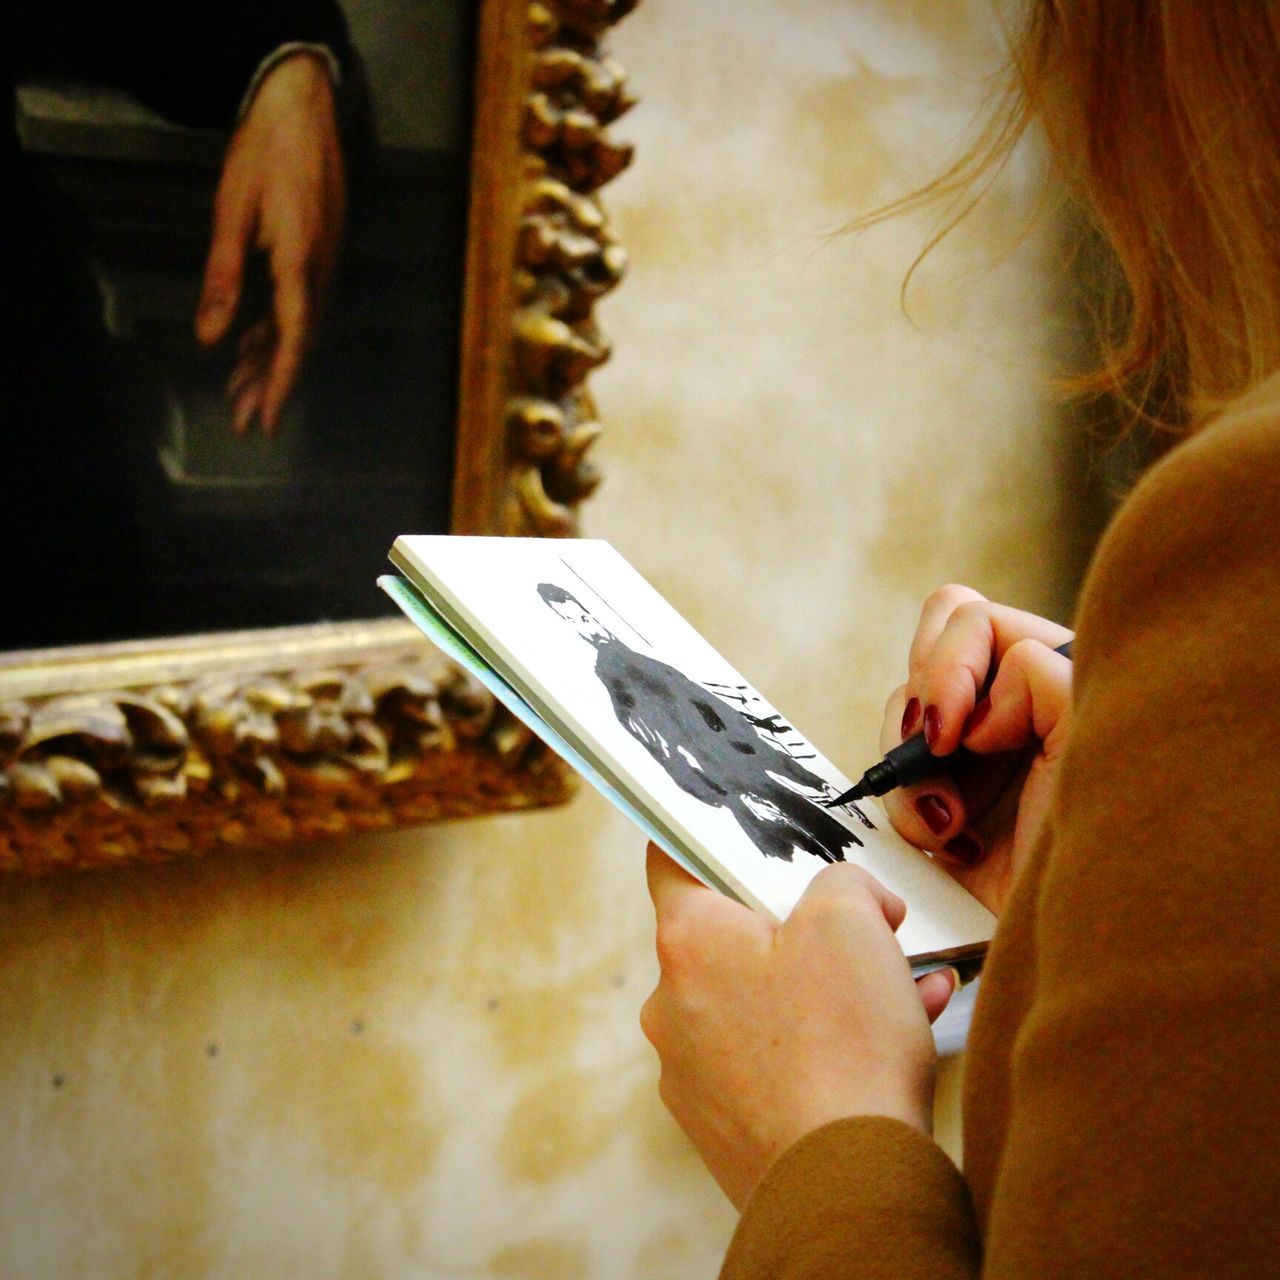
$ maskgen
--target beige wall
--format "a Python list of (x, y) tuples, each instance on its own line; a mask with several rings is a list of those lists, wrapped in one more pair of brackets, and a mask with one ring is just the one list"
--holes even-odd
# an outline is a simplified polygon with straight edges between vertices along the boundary
[[(713, 1274), (732, 1216), (656, 1100), (654, 1062), (635, 1019), (654, 978), (639, 836), (592, 795), (559, 812), (362, 839), (281, 855), (251, 855), (0, 889), (0, 1276), (655, 1277)], [(1072, 516), (1079, 466), (1037, 380), (1044, 348), (1057, 342), (1050, 239), (1041, 233), (1004, 256), (1030, 209), (1023, 165), (986, 211), (928, 261), (911, 296), (915, 326), (898, 309), (897, 286), (927, 228), (915, 217), (855, 238), (828, 238), (851, 214), (933, 172), (963, 129), (999, 52), (985, 0), (647, 0), (614, 40), (644, 103), (619, 130), (639, 143), (638, 164), (607, 196), (634, 271), (603, 317), (620, 353), (595, 384), (609, 432), (597, 455), (609, 478), (589, 517), (590, 531), (614, 539), (756, 684), (851, 772), (871, 760), (883, 697), (898, 679), (920, 596), (953, 577), (1034, 609), (1065, 615), (1081, 546)]]

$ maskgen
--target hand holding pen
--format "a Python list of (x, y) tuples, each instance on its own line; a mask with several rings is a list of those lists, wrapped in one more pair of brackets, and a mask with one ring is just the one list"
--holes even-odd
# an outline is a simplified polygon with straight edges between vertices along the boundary
[[(936, 767), (885, 794), (885, 808), (894, 825), (907, 839), (938, 856), (952, 874), (992, 910), (999, 911), (1016, 868), (1027, 854), (1048, 809), (1069, 722), (1072, 661), (1057, 649), (1072, 640), (1070, 630), (1040, 617), (990, 602), (967, 587), (947, 586), (931, 595), (924, 606), (908, 658), (909, 678), (889, 699), (879, 747), (889, 754), (905, 740), (920, 736)], [(966, 754), (948, 765), (942, 762), (963, 745)]]

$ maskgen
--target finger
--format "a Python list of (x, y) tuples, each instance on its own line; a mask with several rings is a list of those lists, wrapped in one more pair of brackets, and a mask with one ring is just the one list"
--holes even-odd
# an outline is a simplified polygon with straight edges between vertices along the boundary
[(684, 895), (695, 890), (712, 892), (651, 841), (647, 846), (646, 873), (649, 891), (656, 913), (663, 914), (684, 899)]
[(910, 695), (905, 684), (892, 691), (886, 703), (879, 738), (879, 749), (882, 756), (904, 740), (905, 711)]
[(233, 416), (233, 429), (238, 436), (247, 435), (255, 415), (259, 412), (264, 392), (264, 383), (259, 379), (248, 384), (236, 399)]
[(897, 931), (906, 916), (906, 903), (866, 870), (851, 863), (826, 865), (810, 882), (794, 908), (788, 922), (802, 923), (806, 917), (824, 914), (832, 908), (839, 912), (849, 908), (870, 907), (889, 924), (890, 930)]
[(953, 967), (929, 973), (917, 980), (916, 985), (929, 1022), (933, 1024), (946, 1008), (959, 985), (959, 974)]
[(1073, 667), (1070, 659), (1037, 640), (1028, 639), (1017, 642), (1005, 652), (987, 698), (976, 708), (967, 721), (964, 743), (972, 751), (982, 754), (1015, 751), (1037, 741), (1046, 744), (1046, 754), (1065, 733), (1065, 722), (1070, 708)]
[(932, 592), (922, 605), (921, 614), (908, 654), (908, 668), (913, 676), (926, 664), (937, 640), (955, 610), (966, 603), (985, 602), (986, 598), (974, 589), (958, 584), (948, 584)]
[(904, 837), (919, 848), (936, 852), (963, 831), (969, 820), (969, 811), (963, 790), (954, 777), (940, 771), (936, 775), (890, 793), (883, 802), (893, 824)]
[[(967, 808), (961, 786), (940, 767), (937, 774), (910, 787), (894, 789), (881, 800), (892, 824), (906, 839), (919, 848), (934, 851), (961, 832), (968, 819)], [(908, 698), (908, 687), (904, 685), (890, 695), (881, 729), (880, 748), (883, 755), (902, 741), (903, 717)]]
[(922, 704), (922, 724), (933, 753), (947, 756), (959, 745), (966, 720), (982, 693), (990, 671), (1017, 642), (1031, 638), (1051, 647), (1071, 638), (1069, 629), (1032, 614), (984, 601), (972, 601), (958, 606), (947, 620), (911, 688)]
[(245, 256), (253, 234), (255, 218), (254, 207), (247, 184), (241, 179), (237, 166), (226, 166), (215, 201), (212, 235), (195, 322), (197, 338), (204, 346), (213, 346), (224, 336), (236, 311), (242, 286)]
[(918, 732), (922, 727), (923, 704), (919, 695), (922, 676), (939, 637), (955, 610), (965, 604), (985, 601), (985, 597), (971, 588), (958, 584), (948, 584), (934, 591), (926, 598), (908, 653), (909, 678), (900, 723), (900, 741)]
[(272, 254), (272, 270), (274, 282), (273, 311), (275, 326), (279, 336), (263, 399), (261, 414), (264, 429), (269, 435), (274, 432), (285, 404), (297, 378), (310, 337), (311, 312), (307, 274), (302, 264), (292, 257)]
[(275, 346), (276, 336), (272, 316), (262, 316), (244, 331), (237, 345), (237, 354), (244, 355), (252, 351), (262, 353)]
[(775, 927), (748, 907), (703, 884), (651, 843), (648, 848), (646, 866), (650, 894), (656, 915), (655, 946), (659, 967), (665, 981), (676, 982), (745, 945), (756, 948), (768, 947)]
[(266, 355), (254, 352), (241, 357), (236, 363), (228, 380), (226, 388), (227, 393), (233, 400), (238, 398), (240, 393), (253, 381), (264, 382), (269, 360)]

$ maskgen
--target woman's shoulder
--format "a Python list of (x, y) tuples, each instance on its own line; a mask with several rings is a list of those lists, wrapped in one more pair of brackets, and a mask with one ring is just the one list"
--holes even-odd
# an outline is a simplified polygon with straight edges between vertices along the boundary
[(1258, 468), (1259, 464), (1274, 460), (1280, 452), (1280, 374), (1276, 374), (1212, 415), (1205, 424), (1169, 450), (1140, 481), (1123, 506), (1140, 508), (1169, 499), (1187, 489), (1210, 488), (1232, 478), (1263, 486), (1277, 481), (1278, 474), (1273, 467)]
[(1206, 425), (1173, 448), (1142, 478), (1120, 508), (1111, 534), (1123, 536), (1131, 525), (1158, 522), (1166, 540), (1176, 543), (1204, 535), (1217, 542), (1239, 523), (1244, 511), (1262, 512), (1280, 527), (1280, 406), (1280, 377), (1278, 373), (1217, 413)]
[(1082, 597), (1081, 624), (1088, 615), (1106, 631), (1141, 612), (1191, 610), (1197, 598), (1218, 612), (1235, 593), (1254, 592), (1280, 568), (1280, 374), (1257, 386), (1156, 463), (1124, 501), (1099, 545)]

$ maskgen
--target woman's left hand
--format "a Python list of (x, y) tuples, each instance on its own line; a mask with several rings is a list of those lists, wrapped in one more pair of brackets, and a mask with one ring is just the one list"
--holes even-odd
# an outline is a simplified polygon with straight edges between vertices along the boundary
[(651, 844), (648, 854), (649, 885), (656, 912), (660, 982), (641, 1011), (641, 1026), (661, 1058), (660, 1095), (730, 1199), (740, 1209), (772, 1162), (797, 1139), (831, 1120), (854, 1115), (890, 1116), (930, 1132), (936, 1058), (929, 1022), (945, 1007), (955, 985), (952, 972), (934, 973), (916, 983), (893, 933), (905, 917), (905, 904), (859, 867), (838, 863), (820, 871), (783, 925), (778, 925), (703, 885)]

